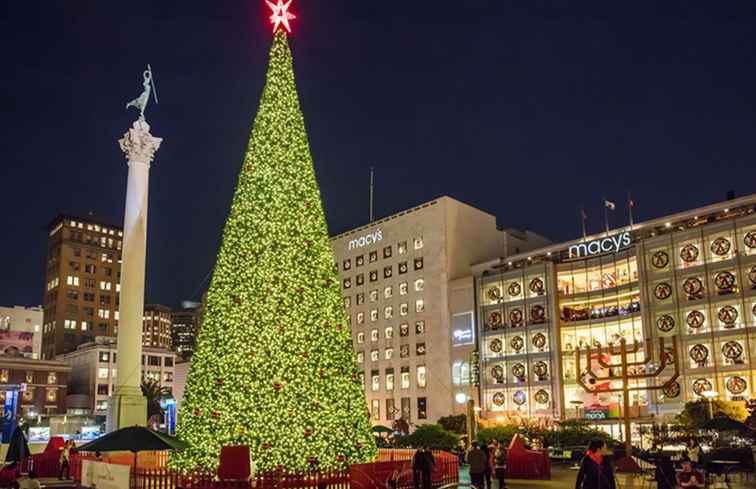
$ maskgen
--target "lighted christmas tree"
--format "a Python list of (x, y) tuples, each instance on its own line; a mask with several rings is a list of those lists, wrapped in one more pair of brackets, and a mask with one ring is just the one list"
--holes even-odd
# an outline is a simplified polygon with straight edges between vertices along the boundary
[(208, 294), (206, 307), (179, 417), (178, 435), (192, 447), (172, 457), (172, 465), (184, 469), (217, 467), (220, 448), (227, 445), (249, 445), (258, 471), (327, 469), (372, 460), (376, 454), (366, 403), (352, 349), (334, 259), (297, 94), (287, 34), (278, 24), (288, 25), (287, 4), (279, 11), (266, 81)]

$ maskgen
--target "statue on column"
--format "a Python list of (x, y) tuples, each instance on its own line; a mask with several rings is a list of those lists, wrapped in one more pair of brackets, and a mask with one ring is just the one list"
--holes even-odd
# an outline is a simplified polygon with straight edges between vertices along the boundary
[(150, 65), (148, 64), (146, 69), (143, 74), (144, 79), (143, 82), (144, 89), (140, 96), (136, 98), (127, 104), (126, 103), (126, 108), (135, 107), (140, 111), (140, 119), (144, 120), (144, 113), (148, 103), (151, 94), (153, 95), (156, 105), (158, 102), (156, 90)]

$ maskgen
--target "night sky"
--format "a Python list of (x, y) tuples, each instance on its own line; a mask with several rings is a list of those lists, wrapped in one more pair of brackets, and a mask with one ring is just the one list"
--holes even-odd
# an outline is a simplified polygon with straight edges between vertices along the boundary
[[(496, 214), (501, 225), (531, 229), (557, 241), (580, 235), (579, 206), (585, 203), (593, 232), (602, 227), (602, 197), (618, 202), (615, 224), (625, 224), (627, 192), (637, 201), (636, 218), (641, 220), (722, 200), (730, 188), (740, 195), (756, 192), (756, 3), (750, 1), (563, 2), (486, 0), (428, 1), (294, 0), (292, 46), (299, 92), (330, 229), (333, 234), (367, 223), (369, 166), (376, 166), (376, 213), (378, 218), (445, 194)], [(116, 142), (137, 116), (123, 106), (141, 92), (142, 71), (148, 61), (154, 69), (160, 104), (148, 107), (147, 116), (154, 134), (165, 139), (151, 170), (146, 301), (174, 305), (195, 295), (213, 265), (264, 80), (271, 34), (264, 0), (107, 1), (99, 0), (25, 0), (1, 2), (0, 33), (4, 68), (0, 73), (0, 176), (3, 205), (0, 247), (0, 304), (40, 304), (43, 298), (46, 225), (58, 212), (94, 213), (106, 220), (122, 224), (127, 167)]]

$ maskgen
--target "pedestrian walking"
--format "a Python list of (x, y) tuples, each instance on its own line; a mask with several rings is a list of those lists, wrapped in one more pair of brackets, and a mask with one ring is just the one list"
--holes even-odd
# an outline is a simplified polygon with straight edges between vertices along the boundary
[(498, 489), (506, 489), (506, 484), (505, 479), (506, 471), (507, 453), (504, 445), (497, 440), (494, 440), (494, 444), (495, 448), (493, 454), (493, 459), (494, 475), (498, 482)]
[(656, 460), (655, 478), (657, 482), (657, 489), (675, 489), (676, 485), (676, 472), (673, 464), (669, 456), (661, 455)]
[(415, 453), (413, 457), (413, 480), (415, 489), (431, 489), (432, 479), (432, 473), (435, 466), (435, 459), (431, 451), (425, 446), (421, 446)]
[(70, 479), (70, 453), (75, 443), (71, 440), (67, 440), (64, 444), (61, 450), (60, 459), (59, 481), (64, 479), (63, 475), (65, 472), (65, 479)]
[(614, 471), (608, 458), (609, 451), (605, 442), (601, 440), (592, 440), (589, 444), (587, 452), (583, 459), (577, 477), (575, 489), (616, 489)]
[(470, 450), (468, 451), (467, 460), (469, 467), (471, 481), (474, 486), (479, 489), (483, 489), (484, 479), (484, 474), (488, 460), (477, 442), (473, 442)]

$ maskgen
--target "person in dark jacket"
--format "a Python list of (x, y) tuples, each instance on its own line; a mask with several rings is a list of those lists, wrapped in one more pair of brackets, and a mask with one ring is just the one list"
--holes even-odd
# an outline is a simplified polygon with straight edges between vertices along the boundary
[(609, 452), (608, 448), (605, 442), (601, 440), (592, 440), (589, 444), (587, 452), (581, 463), (576, 482), (576, 489), (616, 489), (613, 469), (607, 456)]
[(432, 479), (432, 473), (435, 466), (435, 459), (431, 451), (425, 446), (421, 446), (415, 453), (412, 460), (414, 485), (415, 489), (420, 489), (422, 484), (422, 489), (431, 489)]
[(467, 456), (467, 461), (469, 465), (469, 470), (471, 482), (475, 487), (477, 489), (484, 489), (484, 475), (488, 461), (484, 453), (479, 446), (477, 442), (473, 442)]
[(676, 479), (676, 472), (673, 464), (669, 456), (661, 455), (656, 460), (655, 478), (657, 482), (657, 489), (675, 489), (677, 484)]

